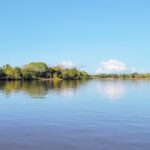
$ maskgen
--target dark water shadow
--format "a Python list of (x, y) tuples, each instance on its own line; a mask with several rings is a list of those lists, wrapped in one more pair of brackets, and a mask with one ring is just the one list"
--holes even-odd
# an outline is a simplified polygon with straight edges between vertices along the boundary
[(55, 81), (57, 82), (43, 81), (36, 80), (34, 81), (0, 81), (0, 92), (6, 95), (7, 96), (11, 95), (11, 94), (16, 92), (16, 93), (20, 92), (27, 93), (29, 96), (37, 98), (39, 97), (40, 98), (45, 96), (49, 93), (51, 92), (55, 93), (54, 92), (58, 94), (62, 94), (71, 91), (75, 91), (79, 88), (87, 83), (89, 81), (83, 80), (85, 81)]

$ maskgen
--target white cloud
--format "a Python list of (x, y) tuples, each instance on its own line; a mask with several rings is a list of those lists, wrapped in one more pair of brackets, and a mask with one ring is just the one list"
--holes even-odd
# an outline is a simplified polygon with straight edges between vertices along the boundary
[(61, 67), (70, 69), (75, 67), (76, 65), (71, 61), (64, 61), (60, 63), (59, 66), (61, 66)]
[(109, 59), (111, 60), (101, 62), (99, 67), (97, 68), (96, 73), (96, 74), (101, 73), (119, 73), (123, 72), (127, 70), (127, 65), (124, 63), (118, 60), (117, 60)]

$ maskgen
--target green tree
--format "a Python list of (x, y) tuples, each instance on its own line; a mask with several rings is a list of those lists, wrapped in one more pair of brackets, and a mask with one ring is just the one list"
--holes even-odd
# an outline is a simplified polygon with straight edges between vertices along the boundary
[(29, 80), (33, 79), (33, 78), (30, 72), (28, 72), (28, 70), (24, 68), (22, 69), (21, 70), (22, 78), (25, 80)]
[(15, 71), (13, 67), (8, 64), (7, 64), (3, 66), (3, 71), (6, 76), (6, 79), (15, 79)]
[(22, 73), (20, 68), (19, 67), (15, 67), (14, 69), (14, 73), (15, 79), (21, 79), (22, 77)]
[(41, 62), (33, 62), (29, 64), (28, 64), (23, 67), (23, 70), (27, 72), (28, 75), (30, 73), (31, 74), (33, 78), (40, 77), (45, 77), (46, 75), (46, 73), (48, 69), (48, 67), (45, 63)]
[(62, 76), (62, 68), (60, 66), (56, 66), (52, 68), (53, 77), (57, 77), (61, 78)]
[(2, 68), (0, 66), (0, 77), (4, 77), (4, 73)]

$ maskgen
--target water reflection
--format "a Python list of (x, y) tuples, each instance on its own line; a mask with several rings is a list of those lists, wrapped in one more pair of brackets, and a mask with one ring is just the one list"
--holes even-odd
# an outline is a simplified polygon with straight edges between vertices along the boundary
[[(150, 148), (150, 91), (150, 81), (143, 81), (127, 80), (123, 81), (99, 80), (92, 80), (88, 81), (53, 82), (43, 82), (39, 81), (25, 82), (0, 82), (0, 150), (44, 150), (50, 149), (55, 150), (90, 150), (94, 148), (96, 150), (102, 149), (111, 150), (111, 149), (118, 150), (149, 150)], [(76, 94), (71, 97), (70, 101), (64, 101), (68, 98), (62, 96), (72, 96), (76, 91)], [(120, 101), (116, 104), (111, 102), (119, 99), (124, 101)], [(36, 100), (36, 97), (40, 98), (41, 96), (46, 98), (41, 98), (42, 101)]]
[(124, 81), (120, 81), (114, 80), (116, 81), (101, 81), (97, 82), (97, 88), (98, 92), (106, 98), (106, 99), (114, 101), (114, 100), (118, 100), (123, 96), (125, 92), (125, 88)]
[(82, 85), (83, 85), (88, 81), (61, 81), (57, 82), (39, 81), (0, 81), (0, 91), (6, 95), (8, 96), (13, 93), (16, 92), (23, 92), (28, 94), (32, 97), (36, 98), (40, 98), (43, 97), (49, 93), (47, 92), (51, 92), (63, 95), (64, 96), (69, 96), (73, 95), (73, 94), (77, 89), (78, 88)]

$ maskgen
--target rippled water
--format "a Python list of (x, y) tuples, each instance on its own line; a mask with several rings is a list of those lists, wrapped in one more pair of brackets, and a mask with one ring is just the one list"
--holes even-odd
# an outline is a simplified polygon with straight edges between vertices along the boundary
[(90, 81), (78, 81), (53, 83), (36, 81), (28, 82), (0, 82), (0, 150), (93, 150), (150, 150), (150, 81), (146, 80), (134, 81), (130, 80), (126, 81), (104, 80), (92, 80)]

